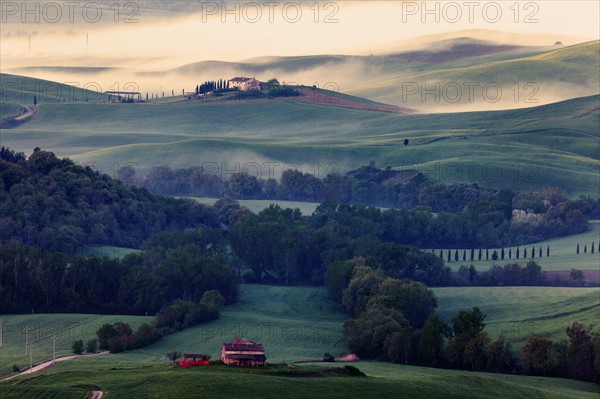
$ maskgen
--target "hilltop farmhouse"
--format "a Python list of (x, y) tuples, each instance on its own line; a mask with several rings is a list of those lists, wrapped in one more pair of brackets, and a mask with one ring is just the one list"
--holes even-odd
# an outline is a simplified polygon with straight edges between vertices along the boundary
[(262, 344), (254, 342), (244, 338), (240, 338), (236, 337), (234, 341), (227, 343), (223, 343), (222, 347), (222, 351), (220, 359), (225, 365), (250, 366), (266, 366), (266, 360), (265, 351)]
[(229, 88), (236, 88), (241, 91), (256, 91), (261, 90), (265, 83), (259, 81), (253, 77), (252, 78), (244, 77), (235, 77), (229, 81)]

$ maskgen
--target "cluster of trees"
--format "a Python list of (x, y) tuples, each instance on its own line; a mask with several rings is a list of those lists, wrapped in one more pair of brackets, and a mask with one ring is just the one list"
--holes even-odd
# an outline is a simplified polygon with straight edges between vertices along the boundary
[(203, 94), (211, 92), (224, 91), (229, 89), (229, 80), (225, 79), (221, 79), (214, 81), (207, 81), (199, 85), (196, 85), (195, 92), (196, 95)]
[(458, 312), (448, 325), (434, 313), (437, 303), (436, 296), (424, 284), (410, 280), (387, 277), (381, 268), (373, 268), (365, 258), (356, 258), (350, 261), (338, 263), (329, 270), (327, 276), (327, 285), (330, 295), (354, 318), (344, 323), (344, 339), (349, 348), (362, 358), (383, 360), (401, 363), (500, 373), (521, 373), (539, 375), (552, 375), (590, 381), (600, 381), (600, 334), (591, 334), (590, 328), (576, 322), (569, 325), (566, 330), (568, 339), (555, 344), (547, 337), (530, 336), (521, 349), (520, 361), (512, 349), (511, 343), (502, 335), (493, 340), (485, 330), (486, 315), (478, 307)]
[[(112, 354), (141, 348), (150, 345), (168, 334), (202, 323), (218, 319), (220, 315), (220, 310), (225, 303), (225, 299), (218, 290), (211, 290), (205, 292), (199, 302), (177, 300), (157, 313), (153, 322), (141, 324), (135, 332), (128, 323), (118, 322), (113, 324), (105, 323), (96, 331), (97, 339), (88, 341), (87, 347), (95, 349), (96, 341), (100, 349), (109, 350)], [(72, 350), (83, 348), (83, 341), (74, 341)], [(87, 351), (92, 353), (89, 348)]]
[(545, 276), (540, 265), (531, 259), (525, 266), (515, 263), (504, 264), (504, 266), (496, 265), (491, 266), (489, 270), (479, 273), (473, 265), (467, 266), (461, 266), (453, 279), (453, 284), (460, 285), (491, 286), (505, 285), (508, 286), (526, 286), (543, 285), (546, 281)]
[(400, 222), (407, 226), (399, 242), (423, 247), (470, 248), (488, 248), (521, 245), (554, 237), (584, 232), (588, 227), (587, 218), (600, 216), (600, 201), (585, 197), (574, 200), (567, 200), (560, 191), (550, 188), (532, 193), (515, 193), (510, 190), (493, 191), (484, 189), (475, 184), (456, 184), (448, 186), (430, 181), (420, 173), (377, 168), (373, 163), (348, 172), (344, 175), (332, 173), (321, 179), (311, 174), (292, 169), (284, 171), (279, 181), (272, 179), (260, 179), (246, 173), (234, 173), (225, 181), (201, 167), (173, 170), (166, 166), (156, 166), (140, 181), (141, 185), (154, 192), (170, 195), (205, 196), (223, 196), (240, 199), (271, 199), (313, 201), (333, 200), (342, 204), (361, 204), (405, 209), (399, 216)]
[(591, 332), (590, 327), (574, 321), (566, 329), (567, 338), (556, 342), (546, 337), (540, 336), (530, 336), (523, 345), (520, 352), (523, 370), (526, 374), (563, 377), (587, 381), (600, 382), (600, 334)]
[[(345, 310), (356, 318), (344, 322), (344, 340), (350, 349), (361, 357), (408, 363), (409, 351), (414, 344), (413, 336), (421, 334), (437, 305), (436, 297), (424, 284), (406, 279), (385, 278), (382, 274), (367, 265), (361, 258), (350, 261), (344, 266), (349, 270), (348, 264), (352, 266), (351, 278), (342, 293), (341, 302)], [(328, 286), (334, 286), (332, 281)], [(334, 290), (333, 294), (340, 294)]]
[(144, 251), (127, 255), (122, 260), (92, 257), (71, 257), (61, 253), (50, 252), (34, 247), (22, 245), (13, 241), (3, 244), (0, 253), (0, 308), (9, 313), (28, 313), (32, 311), (119, 314), (146, 314), (156, 312), (178, 299), (197, 302), (205, 292), (215, 289), (221, 293), (229, 304), (237, 297), (237, 279), (229, 265), (226, 250), (226, 242), (221, 231), (186, 230), (185, 232), (167, 232), (154, 236), (143, 244)]
[[(298, 210), (284, 209), (274, 204), (257, 214), (242, 214), (229, 229), (229, 241), (237, 259), (251, 270), (243, 276), (246, 282), (275, 282), (283, 284), (323, 284), (326, 270), (338, 261), (346, 261), (358, 256), (364, 257), (388, 271), (391, 277), (416, 279), (434, 285), (439, 285), (449, 282), (450, 271), (436, 255), (412, 247), (384, 241), (379, 236), (386, 234), (383, 226), (373, 221), (374, 215), (382, 216), (380, 209), (354, 205), (339, 205), (332, 202), (321, 204), (310, 217), (303, 217)], [(234, 207), (225, 207), (226, 201), (221, 201), (220, 208), (234, 215), (241, 215)], [(223, 214), (219, 214), (222, 219), (236, 218)]]
[[(235, 201), (226, 199), (217, 202), (218, 218), (230, 226), (229, 240), (238, 260), (253, 271), (244, 276), (247, 282), (268, 281), (286, 284), (308, 283), (323, 284), (325, 271), (337, 261), (345, 261), (357, 256), (374, 259), (391, 277), (412, 279), (434, 286), (457, 284), (492, 285), (504, 284), (509, 285), (544, 284), (544, 279), (540, 266), (534, 262), (523, 264), (513, 261), (503, 266), (493, 266), (489, 271), (479, 274), (473, 269), (461, 271), (456, 282), (452, 282), (450, 270), (444, 266), (445, 255), (454, 255), (454, 260), (482, 257), (493, 260), (520, 259), (524, 262), (545, 256), (550, 254), (550, 247), (534, 246), (505, 250), (461, 250), (445, 250), (439, 253), (418, 250), (413, 247), (434, 247), (440, 245), (440, 241), (448, 243), (449, 238), (443, 233), (453, 229), (464, 232), (457, 216), (442, 214), (434, 215), (427, 210), (381, 209), (355, 205), (339, 204), (333, 201), (324, 201), (310, 217), (302, 216), (299, 211), (272, 206), (255, 215), (243, 211)], [(262, 247), (265, 251), (254, 251)]]
[(291, 97), (300, 95), (299, 91), (297, 90), (295, 86), (288, 85), (284, 82), (282, 85), (275, 77), (267, 81), (267, 87), (269, 91), (269, 96), (274, 97)]
[(36, 149), (27, 159), (23, 154), (1, 147), (0, 152), (0, 244), (12, 240), (23, 244), (36, 246), (48, 250), (74, 254), (86, 244), (103, 244), (137, 248), (145, 239), (158, 232), (203, 226), (218, 227), (218, 221), (211, 209), (193, 201), (158, 196), (150, 193), (145, 189), (127, 185), (106, 175), (102, 175), (88, 167), (79, 166), (69, 159), (59, 159), (52, 153)]
[(386, 276), (381, 269), (372, 267), (367, 259), (355, 258), (349, 261), (336, 263), (327, 273), (327, 285), (330, 296), (355, 318), (344, 322), (344, 339), (349, 348), (362, 358), (377, 359), (395, 362), (440, 365), (442, 360), (444, 339), (451, 336), (451, 329), (433, 313), (438, 304), (435, 295), (422, 283), (406, 279), (398, 279)]

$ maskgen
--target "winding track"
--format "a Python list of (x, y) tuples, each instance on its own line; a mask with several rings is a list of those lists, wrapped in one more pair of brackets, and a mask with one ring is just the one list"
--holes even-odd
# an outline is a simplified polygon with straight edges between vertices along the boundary
[[(30, 374), (35, 372), (42, 371), (46, 370), (54, 366), (54, 362), (52, 360), (42, 363), (22, 372), (0, 379), (0, 382), (6, 381), (10, 380), (19, 376)], [(72, 355), (56, 358), (56, 363), (64, 361), (70, 360), (81, 357), (87, 357), (107, 355), (109, 352), (107, 351), (94, 354), (78, 355)], [(91, 399), (101, 399), (103, 395), (102, 391), (94, 390), (92, 393)]]

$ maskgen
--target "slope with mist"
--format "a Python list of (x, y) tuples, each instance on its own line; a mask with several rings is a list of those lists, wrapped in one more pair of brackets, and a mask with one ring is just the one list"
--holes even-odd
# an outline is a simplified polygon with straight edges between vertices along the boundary
[[(28, 76), (43, 77), (50, 80), (77, 82), (96, 82), (106, 90), (111, 86), (132, 83), (143, 93), (150, 93), (191, 91), (195, 85), (203, 81), (236, 76), (253, 76), (263, 80), (275, 77), (285, 82), (318, 86), (351, 94), (377, 101), (427, 112), (444, 112), (490, 110), (528, 107), (600, 93), (600, 41), (579, 43), (574, 39), (564, 41), (571, 46), (555, 45), (552, 36), (509, 35), (482, 30), (471, 30), (448, 35), (435, 35), (398, 43), (398, 50), (369, 55), (340, 55), (333, 54), (290, 56), (259, 56), (242, 61), (230, 62), (215, 60), (187, 63), (190, 57), (170, 57), (170, 64), (179, 62), (179, 66), (165, 68), (169, 61), (159, 57), (143, 60), (95, 59), (95, 68), (80, 59), (46, 60), (47, 65), (3, 67), (3, 71)], [(502, 93), (496, 93), (494, 86), (484, 91), (485, 84), (499, 85)], [(469, 84), (477, 84), (470, 95)]]
[[(516, 110), (443, 114), (418, 114), (406, 115), (301, 102), (291, 98), (233, 101), (184, 100), (167, 103), (122, 104), (85, 102), (81, 92), (77, 102), (40, 102), (39, 111), (32, 120), (14, 129), (3, 130), (0, 138), (3, 145), (28, 153), (37, 146), (86, 164), (91, 164), (109, 174), (121, 165), (132, 163), (143, 174), (152, 166), (164, 164), (173, 167), (188, 167), (211, 162), (223, 176), (242, 169), (250, 162), (258, 164), (263, 178), (279, 176), (286, 164), (292, 163), (321, 178), (333, 170), (346, 171), (375, 159), (380, 166), (419, 169), (434, 179), (447, 182), (474, 181), (486, 187), (506, 187), (528, 190), (550, 185), (562, 187), (572, 194), (593, 194), (597, 192), (597, 173), (600, 162), (598, 119), (600, 113), (597, 95), (538, 107)], [(267, 162), (273, 162), (277, 165), (269, 170)], [(409, 139), (410, 145), (404, 146), (404, 139)]]

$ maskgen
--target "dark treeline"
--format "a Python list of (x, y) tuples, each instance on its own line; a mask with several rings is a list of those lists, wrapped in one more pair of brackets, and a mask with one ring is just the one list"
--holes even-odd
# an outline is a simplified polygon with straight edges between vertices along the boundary
[[(218, 290), (228, 303), (234, 302), (237, 294), (237, 280), (230, 268), (225, 250), (225, 241), (220, 231), (188, 230), (182, 233), (168, 232), (159, 234), (144, 243), (142, 252), (130, 254), (120, 261), (116, 259), (71, 257), (58, 252), (50, 252), (34, 247), (24, 246), (13, 241), (3, 244), (0, 253), (0, 313), (60, 312), (116, 314), (154, 314), (178, 299), (198, 303), (206, 291)], [(161, 321), (159, 325), (173, 327), (170, 323)]]
[[(239, 206), (232, 200), (220, 200), (216, 205), (218, 209), (224, 209), (218, 214), (225, 220), (235, 218), (227, 216), (228, 212), (239, 217), (229, 230), (229, 242), (240, 264), (250, 269), (242, 276), (246, 282), (268, 282), (284, 284), (323, 284), (327, 268), (336, 262), (351, 259), (356, 256), (368, 257), (395, 276), (414, 279), (437, 285), (449, 283), (450, 271), (439, 257), (429, 252), (424, 252), (412, 247), (382, 240), (386, 233), (380, 209), (354, 205), (339, 205), (329, 201), (320, 205), (312, 216), (304, 218), (298, 210), (283, 209), (277, 205), (272, 205), (256, 215), (247, 213), (240, 213)], [(384, 211), (391, 214), (396, 211)]]
[(84, 168), (67, 159), (59, 159), (52, 153), (36, 149), (26, 160), (23, 153), (16, 153), (3, 147), (0, 150), (0, 243), (12, 240), (48, 250), (74, 254), (86, 244), (106, 244), (134, 248), (138, 248), (142, 242), (153, 234), (168, 230), (177, 230), (204, 225), (212, 227), (218, 226), (217, 219), (210, 208), (188, 200), (182, 200), (154, 195), (142, 188), (133, 187), (94, 171), (88, 167)]
[(546, 280), (546, 277), (540, 265), (533, 260), (529, 260), (525, 266), (515, 262), (506, 264), (504, 266), (496, 265), (491, 266), (488, 271), (478, 272), (473, 265), (468, 266), (461, 266), (458, 271), (453, 277), (453, 284), (458, 285), (491, 286), (505, 285), (508, 286), (536, 286), (543, 285), (547, 283), (554, 283)]
[[(532, 192), (515, 193), (510, 190), (486, 190), (475, 184), (459, 184), (447, 185), (430, 181), (423, 174), (412, 171), (397, 171), (390, 168), (380, 169), (372, 163), (342, 175), (334, 173), (320, 179), (310, 174), (291, 169), (284, 171), (279, 182), (273, 179), (259, 179), (252, 175), (241, 173), (233, 173), (226, 182), (220, 176), (206, 172), (202, 167), (173, 170), (166, 166), (155, 166), (139, 183), (150, 191), (166, 195), (191, 196), (227, 197), (237, 199), (274, 199), (324, 202), (331, 199), (341, 204), (356, 204), (403, 209), (405, 213), (398, 213), (398, 219), (406, 228), (398, 233), (402, 234), (402, 243), (425, 247), (460, 248), (490, 248), (513, 245), (521, 245), (550, 238), (583, 232), (587, 229), (587, 219), (600, 217), (600, 200), (584, 197), (569, 201), (564, 193), (554, 187)], [(130, 170), (128, 174), (130, 182), (135, 179)]]
[[(357, 256), (372, 258), (392, 277), (412, 279), (436, 286), (452, 284), (449, 268), (444, 267), (444, 258), (432, 253), (425, 253), (415, 248), (446, 248), (450, 247), (493, 248), (551, 236), (584, 231), (588, 227), (586, 217), (593, 214), (597, 202), (590, 199), (566, 200), (553, 189), (538, 193), (516, 194), (508, 190), (477, 192), (461, 211), (433, 213), (430, 208), (386, 209), (341, 203), (335, 199), (325, 200), (311, 216), (302, 216), (299, 211), (272, 206), (254, 215), (231, 199), (221, 199), (211, 208), (190, 201), (163, 197), (151, 194), (143, 188), (132, 187), (44, 151), (37, 150), (27, 159), (21, 154), (2, 148), (0, 155), (0, 243), (14, 242), (52, 252), (61, 252), (72, 255), (87, 244), (107, 244), (138, 248), (145, 239), (163, 245), (150, 237), (166, 230), (181, 231), (187, 228), (201, 228), (215, 236), (222, 234), (220, 247), (230, 247), (232, 251), (220, 251), (219, 256), (248, 282), (271, 282), (285, 284), (323, 284), (327, 268), (338, 261), (345, 261)], [(398, 174), (391, 170), (381, 170), (370, 165), (348, 174), (353, 176), (373, 173)], [(496, 273), (490, 273), (490, 278), (477, 279), (484, 285), (497, 283)], [(281, 185), (292, 191), (292, 184), (283, 179)], [(153, 262), (151, 258), (136, 261), (139, 265)], [(171, 300), (178, 297), (170, 292), (165, 297)], [(530, 211), (520, 211), (514, 207), (523, 207)], [(98, 261), (80, 259), (79, 263)], [(185, 287), (180, 295), (188, 295)]]
[(485, 314), (477, 307), (457, 313), (447, 325), (435, 312), (437, 301), (435, 295), (424, 284), (406, 279), (399, 279), (387, 276), (384, 270), (371, 264), (365, 258), (355, 258), (349, 261), (338, 263), (329, 269), (327, 276), (327, 285), (330, 295), (354, 318), (344, 323), (344, 340), (350, 349), (362, 358), (383, 360), (401, 363), (500, 373), (543, 375), (572, 378), (587, 381), (600, 381), (600, 334), (591, 332), (589, 328), (575, 321), (566, 327), (567, 339), (554, 343), (546, 337), (530, 336), (520, 350), (520, 361), (513, 352), (511, 343), (502, 335), (493, 340), (485, 330)]

